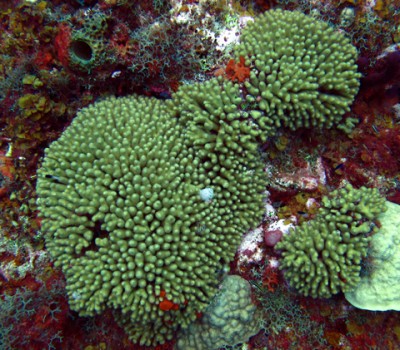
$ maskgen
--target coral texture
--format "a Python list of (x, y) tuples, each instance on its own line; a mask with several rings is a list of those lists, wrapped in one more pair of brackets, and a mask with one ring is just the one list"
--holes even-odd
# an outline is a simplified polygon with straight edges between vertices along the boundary
[(188, 124), (188, 135), (193, 141), (194, 145), (203, 159), (209, 160), (211, 166), (217, 164), (231, 168), (230, 154), (235, 154), (236, 160), (240, 160), (242, 164), (248, 166), (258, 160), (257, 149), (257, 137), (262, 131), (242, 113), (240, 106), (243, 102), (240, 93), (239, 85), (225, 81), (221, 78), (215, 78), (203, 83), (183, 86), (173, 95), (172, 108), (181, 121)]
[(236, 49), (236, 58), (245, 57), (247, 66), (251, 66), (250, 79), (244, 83), (248, 93), (247, 100), (251, 105), (251, 115), (265, 132), (270, 135), (277, 127), (284, 126), (294, 130), (301, 127), (333, 127), (340, 123), (344, 113), (350, 110), (350, 106), (358, 90), (360, 74), (358, 73), (356, 64), (357, 52), (346, 37), (323, 22), (298, 12), (271, 10), (261, 15), (244, 29), (240, 43)]
[(256, 306), (252, 303), (250, 284), (244, 279), (239, 276), (232, 275), (225, 278), (222, 284), (219, 292), (205, 311), (202, 319), (190, 325), (188, 329), (179, 334), (176, 346), (176, 350), (216, 350), (222, 347), (229, 346), (233, 346), (239, 343), (244, 342), (259, 331), (258, 321), (256, 311)]
[[(241, 233), (256, 225), (262, 216), (263, 179), (259, 172), (244, 167), (230, 154), (224, 154), (226, 162), (222, 164), (213, 163), (212, 171), (198, 154), (184, 126), (176, 118), (172, 118), (162, 101), (133, 96), (124, 98), (109, 98), (82, 110), (61, 137), (46, 150), (42, 168), (38, 172), (38, 204), (42, 215), (47, 247), (54, 258), (57, 266), (61, 266), (66, 276), (70, 307), (84, 316), (102, 312), (106, 308), (114, 309), (133, 340), (147, 345), (161, 343), (171, 338), (178, 325), (185, 327), (207, 306), (217, 287), (221, 268), (232, 259), (240, 241)], [(199, 193), (203, 188), (212, 188), (215, 194), (212, 201), (203, 201)]]
[(400, 285), (400, 253), (399, 249), (400, 239), (400, 206), (390, 202), (386, 202), (388, 210), (379, 216), (379, 220), (382, 226), (376, 234), (372, 236), (368, 254), (368, 258), (372, 263), (366, 274), (362, 276), (360, 282), (355, 289), (345, 294), (346, 299), (354, 306), (358, 308), (376, 311), (380, 311), (393, 310), (400, 311), (400, 297), (399, 293)]
[(306, 296), (326, 298), (341, 291), (348, 292), (355, 288), (360, 281), (360, 275), (362, 259), (366, 257), (370, 238), (369, 234), (377, 231), (373, 221), (379, 214), (385, 210), (385, 201), (376, 189), (370, 189), (363, 187), (357, 190), (348, 184), (344, 188), (334, 191), (328, 196), (323, 198), (323, 206), (319, 211), (315, 219), (303, 224), (282, 239), (274, 248), (282, 250), (283, 259), (280, 268), (285, 270), (285, 276), (293, 287)]
[[(178, 326), (186, 328), (208, 304), (218, 286), (221, 269), (233, 258), (243, 232), (258, 225), (263, 213), (263, 193), (266, 181), (258, 151), (259, 141), (282, 124), (294, 128), (300, 126), (333, 126), (347, 109), (358, 87), (354, 63), (355, 51), (345, 39), (314, 19), (298, 14), (272, 11), (256, 20), (266, 37), (262, 42), (252, 24), (246, 29), (242, 43), (237, 50), (240, 64), (251, 68), (250, 81), (240, 85), (219, 77), (200, 84), (182, 85), (168, 102), (136, 97), (109, 98), (82, 110), (58, 140), (46, 150), (42, 168), (38, 172), (37, 193), (47, 247), (66, 276), (70, 307), (84, 316), (100, 313), (107, 308), (112, 308), (133, 340), (143, 345), (154, 345), (171, 339)], [(90, 68), (97, 51), (71, 33), (71, 40), (79, 42), (75, 54)], [(285, 45), (286, 54), (276, 45), (278, 52), (270, 51), (268, 41), (275, 36), (275, 28), (280, 34), (279, 44)], [(213, 196), (207, 200), (202, 199), (201, 191), (208, 188), (213, 190)], [(272, 18), (280, 25), (292, 24), (283, 31), (270, 22)], [(292, 55), (296, 58), (293, 62), (285, 55)], [(103, 27), (92, 28), (95, 33)], [(289, 45), (294, 38), (298, 44)], [(244, 65), (242, 56), (249, 61)]]

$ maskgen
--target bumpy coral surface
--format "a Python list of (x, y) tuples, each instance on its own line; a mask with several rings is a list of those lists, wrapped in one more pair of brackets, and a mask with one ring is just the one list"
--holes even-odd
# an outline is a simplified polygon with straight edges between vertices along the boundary
[(390, 310), (400, 311), (400, 297), (398, 292), (400, 285), (400, 253), (398, 248), (400, 241), (400, 206), (390, 202), (386, 202), (388, 210), (378, 217), (382, 226), (376, 234), (372, 236), (369, 253), (369, 259), (374, 262), (374, 267), (363, 276), (356, 289), (345, 294), (346, 299), (354, 306), (362, 309), (383, 311)]
[[(258, 173), (250, 171), (234, 159), (233, 155), (225, 154), (226, 164), (202, 162), (193, 146), (193, 138), (187, 137), (185, 127), (169, 114), (164, 104), (158, 100), (134, 97), (118, 99), (110, 98), (82, 110), (62, 136), (47, 149), (43, 165), (39, 172), (37, 189), (47, 246), (57, 264), (62, 267), (67, 279), (70, 307), (83, 315), (93, 315), (109, 308), (117, 310), (122, 323), (134, 340), (146, 345), (160, 343), (172, 338), (174, 331), (178, 325), (185, 327), (196, 318), (196, 313), (204, 309), (215, 292), (221, 267), (232, 259), (240, 240), (240, 233), (259, 223), (262, 212), (262, 180)], [(215, 195), (211, 201), (203, 201), (199, 192), (205, 188), (211, 188)]]
[(258, 332), (259, 328), (256, 312), (256, 308), (251, 299), (251, 291), (250, 284), (244, 279), (239, 276), (232, 275), (225, 278), (221, 286), (221, 290), (216, 296), (206, 310), (201, 320), (194, 323), (184, 332), (179, 335), (176, 350), (216, 350), (222, 347), (233, 346), (239, 343), (247, 341), (249, 337)]
[[(235, 154), (236, 161), (240, 159), (242, 165), (249, 166), (257, 160), (257, 137), (262, 131), (243, 114), (240, 107), (244, 102), (241, 97), (238, 85), (215, 78), (204, 83), (182, 86), (173, 97), (173, 109), (182, 122), (189, 125), (188, 134), (202, 158), (207, 159), (212, 163), (224, 164), (230, 158), (230, 154)], [(228, 163), (226, 167), (232, 167)]]
[(248, 92), (247, 101), (251, 103), (253, 108), (252, 115), (267, 133), (271, 134), (276, 127), (285, 126), (293, 130), (302, 127), (328, 127), (337, 126), (340, 122), (344, 113), (350, 110), (350, 106), (359, 87), (359, 75), (355, 61), (357, 57), (357, 52), (346, 37), (326, 24), (302, 13), (277, 10), (272, 10), (264, 13), (246, 27), (241, 37), (241, 43), (236, 49), (236, 58), (245, 57), (247, 65), (251, 66), (250, 79), (244, 83)]
[[(252, 87), (245, 82), (248, 92), (246, 103), (239, 85), (219, 78), (200, 84), (181, 86), (168, 103), (133, 96), (120, 99), (110, 98), (82, 110), (62, 136), (47, 149), (43, 166), (40, 170), (37, 188), (47, 247), (67, 277), (70, 306), (82, 315), (94, 315), (111, 307), (133, 340), (146, 345), (154, 345), (171, 339), (178, 326), (187, 327), (206, 306), (217, 288), (220, 268), (232, 259), (240, 240), (240, 234), (258, 223), (262, 215), (262, 194), (265, 184), (257, 148), (258, 143), (275, 123), (267, 117), (269, 108), (261, 98), (259, 106), (265, 112), (252, 110)], [(250, 25), (237, 52), (244, 48), (252, 54), (258, 71), (254, 70), (250, 79), (266, 73), (267, 90), (278, 96), (285, 94), (282, 101), (272, 101), (270, 107), (283, 101), (288, 104), (268, 116), (285, 115), (303, 119), (302, 126), (309, 126), (304, 117), (324, 119), (311, 111), (328, 112), (334, 118), (345, 111), (357, 86), (353, 63), (324, 65), (327, 55), (342, 44), (341, 37), (327, 38), (321, 33), (325, 27), (318, 22), (298, 14), (288, 14), (277, 11), (256, 20), (262, 25), (270, 25), (267, 19), (276, 18), (282, 22), (296, 24), (301, 34), (306, 36), (305, 46), (287, 49), (298, 59), (288, 62), (284, 52), (271, 52), (266, 56), (254, 45), (253, 31)], [(281, 85), (279, 72), (287, 72), (282, 81), (304, 81), (301, 89)], [(201, 192), (206, 187), (215, 194), (210, 200), (202, 201)], [(271, 56), (280, 58), (274, 64), (276, 72), (265, 71), (271, 63)], [(339, 55), (345, 62), (354, 52), (348, 44), (348, 53)], [(333, 91), (339, 91), (342, 83), (343, 96), (331, 96)], [(75, 53), (86, 53), (83, 41)], [(308, 39), (306, 32), (312, 28), (316, 34)], [(312, 48), (314, 60), (304, 53)], [(312, 44), (320, 39), (324, 44), (320, 47)], [(326, 120), (317, 125), (332, 126)], [(268, 100), (268, 92), (258, 92)], [(303, 77), (306, 73), (312, 76), (308, 81)], [(290, 76), (301, 70), (302, 76)], [(275, 73), (277, 80), (271, 80)]]
[(362, 259), (366, 257), (369, 239), (368, 234), (377, 229), (372, 222), (385, 208), (385, 202), (376, 189), (368, 189), (364, 187), (355, 190), (350, 184), (341, 189), (334, 191), (327, 197), (323, 198), (323, 206), (314, 220), (301, 225), (294, 231), (283, 237), (282, 241), (277, 244), (275, 248), (283, 251), (283, 256), (281, 268), (285, 270), (285, 276), (293, 287), (306, 296), (327, 298), (341, 291), (347, 292), (355, 288), (360, 281), (360, 275)]

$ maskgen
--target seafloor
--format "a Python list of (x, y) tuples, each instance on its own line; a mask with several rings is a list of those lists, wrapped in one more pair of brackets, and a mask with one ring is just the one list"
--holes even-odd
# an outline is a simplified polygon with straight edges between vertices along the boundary
[[(45, 246), (52, 238), (41, 225), (47, 218), (38, 209), (36, 186), (45, 149), (62, 135), (80, 110), (109, 96), (137, 95), (167, 101), (183, 86), (203, 83), (217, 76), (238, 85), (242, 96), (249, 93), (250, 70), (256, 67), (248, 63), (251, 57), (235, 56), (234, 51), (242, 32), (251, 21), (267, 11), (278, 9), (297, 11), (324, 23), (348, 39), (357, 51), (358, 91), (350, 108), (342, 117), (353, 125), (345, 132), (329, 125), (302, 125), (294, 128), (284, 124), (265, 137), (257, 150), (266, 177), (263, 204), (266, 210), (257, 227), (248, 227), (249, 232), (237, 232), (244, 240), (228, 267), (220, 265), (219, 284), (225, 274), (238, 275), (249, 282), (258, 328), (250, 337), (234, 338), (223, 349), (315, 350), (320, 349), (400, 349), (400, 274), (399, 257), (394, 254), (387, 257), (394, 270), (386, 273), (386, 285), (380, 285), (372, 300), (356, 307), (345, 299), (346, 277), (339, 274), (342, 289), (328, 297), (308, 296), (295, 288), (286, 268), (280, 269), (285, 253), (273, 247), (284, 235), (295, 235), (297, 227), (315, 219), (324, 197), (350, 183), (356, 190), (364, 187), (377, 189), (379, 197), (400, 205), (400, 1), (396, 0), (270, 0), (52, 0), (0, 1), (0, 208), (0, 349), (66, 349), (73, 350), (174, 349), (181, 332), (180, 325), (176, 326), (173, 339), (152, 346), (140, 345), (140, 336), (133, 342), (129, 332), (122, 329), (109, 307), (91, 317), (69, 305), (66, 271), (54, 265), (54, 257)], [(379, 268), (369, 245), (357, 267), (361, 278), (372, 278)], [(166, 299), (164, 290), (159, 297), (160, 312), (184, 314), (186, 304)], [(383, 219), (376, 217), (354, 217), (354, 221), (368, 222), (372, 228), (365, 236), (373, 239), (382, 228)], [(219, 350), (219, 343), (210, 348), (198, 343), (183, 350)], [(394, 251), (400, 251), (400, 230), (393, 237)], [(198, 323), (206, 322), (203, 309), (197, 313)], [(214, 195), (211, 191), (203, 201), (211, 202)], [(387, 290), (398, 290), (396, 294), (388, 296)], [(166, 328), (174, 322), (164, 320)], [(244, 116), (247, 106), (240, 105)], [(53, 182), (63, 182), (56, 175)]]

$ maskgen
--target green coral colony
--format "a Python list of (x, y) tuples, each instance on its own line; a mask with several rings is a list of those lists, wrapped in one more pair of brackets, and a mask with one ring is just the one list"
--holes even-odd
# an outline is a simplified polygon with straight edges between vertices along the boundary
[[(42, 227), (47, 233), (47, 247), (66, 274), (70, 306), (82, 315), (93, 315), (108, 307), (122, 311), (121, 320), (136, 341), (141, 336), (141, 342), (148, 344), (170, 339), (177, 325), (187, 325), (194, 320), (198, 311), (204, 309), (215, 292), (221, 266), (231, 260), (240, 241), (240, 233), (257, 224), (262, 215), (262, 195), (263, 183), (260, 172), (245, 168), (230, 155), (226, 155), (226, 165), (200, 159), (177, 118), (173, 118), (162, 101), (134, 96), (123, 98), (109, 98), (81, 111), (66, 132), (47, 150), (38, 185), (41, 210), (45, 219)], [(200, 190), (208, 187), (214, 189), (214, 198), (210, 203), (201, 199)], [(177, 307), (165, 311), (160, 305), (163, 295)]]
[(369, 235), (377, 230), (373, 222), (381, 212), (386, 211), (384, 198), (380, 197), (378, 190), (364, 188), (356, 189), (349, 185), (339, 190), (334, 191), (322, 200), (323, 206), (319, 211), (315, 219), (302, 225), (276, 245), (277, 249), (283, 250), (283, 256), (281, 268), (286, 270), (285, 276), (293, 287), (306, 296), (327, 298), (341, 291), (346, 292), (350, 291), (356, 287), (360, 281), (360, 276), (362, 259), (366, 257), (368, 251)]
[(267, 11), (248, 26), (241, 36), (241, 42), (236, 49), (236, 58), (242, 56), (246, 58), (246, 64), (254, 67), (251, 71), (249, 81), (244, 82), (248, 93), (245, 100), (252, 106), (250, 114), (264, 131), (264, 135), (273, 135), (277, 127), (284, 126), (294, 130), (301, 127), (329, 127), (336, 126), (348, 132), (354, 120), (348, 117), (345, 123), (341, 124), (342, 115), (348, 111), (359, 86), (359, 75), (355, 61), (358, 53), (345, 36), (336, 31), (325, 23), (299, 13), (279, 10), (275, 11)]
[[(243, 56), (251, 69), (250, 79), (242, 86), (216, 78), (204, 83), (182, 86), (169, 102), (141, 97), (108, 98), (82, 110), (58, 140), (46, 149), (43, 164), (38, 173), (37, 194), (47, 246), (56, 263), (65, 273), (70, 306), (84, 316), (97, 314), (108, 308), (114, 309), (119, 320), (134, 341), (153, 346), (172, 338), (178, 326), (185, 328), (205, 309), (216, 292), (222, 267), (233, 258), (243, 232), (259, 224), (263, 214), (263, 194), (266, 184), (257, 150), (258, 144), (280, 126), (292, 128), (317, 126), (322, 127), (339, 126), (342, 115), (347, 111), (358, 89), (358, 75), (355, 64), (356, 52), (347, 39), (323, 23), (299, 13), (277, 10), (264, 13), (244, 30), (241, 44), (237, 48), (237, 57)], [(363, 250), (366, 242), (359, 236), (366, 230), (351, 226), (352, 216), (341, 212), (333, 200), (323, 214), (322, 234), (327, 235), (336, 229), (348, 228), (341, 239), (350, 243), (337, 253), (328, 248), (326, 256), (348, 252), (349, 258), (338, 265), (347, 267), (342, 278), (352, 277), (358, 270), (350, 267), (360, 259), (359, 244)], [(303, 279), (299, 261), (303, 259), (315, 260), (315, 254), (305, 249), (294, 258), (292, 247), (302, 246), (302, 238), (306, 233), (289, 236), (290, 243), (283, 242), (281, 246), (289, 252), (284, 258), (285, 267), (295, 266), (288, 278), (304, 293), (327, 296), (328, 292)], [(214, 195), (209, 200), (203, 200), (200, 194), (205, 189)], [(328, 290), (333, 293), (342, 285), (333, 278), (334, 286)], [(364, 215), (359, 204), (353, 204), (356, 215)], [(324, 270), (316, 265), (316, 272)], [(336, 244), (335, 235), (330, 244)]]

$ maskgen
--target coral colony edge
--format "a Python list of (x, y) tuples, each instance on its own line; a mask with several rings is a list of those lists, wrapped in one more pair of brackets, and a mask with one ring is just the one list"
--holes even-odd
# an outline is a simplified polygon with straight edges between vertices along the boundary
[(181, 350), (400, 349), (400, 36), (400, 0), (325, 1), (303, 0), (52, 0), (17, 0), (1, 3), (0, 88), (1, 113), (0, 156), (0, 200), (1, 212), (0, 259), (0, 349)]

